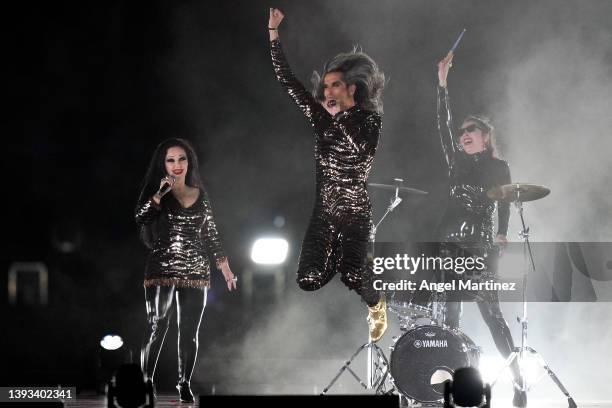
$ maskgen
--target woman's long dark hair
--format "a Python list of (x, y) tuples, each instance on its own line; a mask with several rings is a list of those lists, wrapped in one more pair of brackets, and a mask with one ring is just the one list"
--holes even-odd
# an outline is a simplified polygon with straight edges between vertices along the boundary
[[(188, 167), (185, 179), (186, 185), (193, 187), (199, 188), (201, 192), (205, 192), (201, 181), (197, 157), (194, 149), (190, 142), (184, 139), (178, 138), (170, 138), (161, 142), (156, 148), (152, 156), (145, 176), (142, 182), (137, 205), (140, 207), (154, 195), (158, 191), (161, 180), (167, 175), (165, 168), (165, 160), (168, 149), (175, 147), (180, 147), (184, 149), (186, 153), (188, 162)], [(146, 246), (150, 248), (157, 235), (157, 220), (152, 223), (142, 227), (140, 233), (141, 239)], [(162, 207), (170, 195), (166, 194), (162, 199), (161, 203)]]
[(190, 142), (184, 139), (176, 138), (170, 138), (161, 142), (156, 148), (151, 159), (144, 179), (142, 183), (138, 204), (142, 204), (153, 196), (158, 189), (162, 178), (167, 176), (165, 168), (165, 160), (168, 149), (175, 147), (180, 147), (184, 149), (186, 153), (188, 162), (188, 167), (185, 179), (186, 185), (198, 188), (203, 189), (200, 177), (197, 157), (194, 149)]

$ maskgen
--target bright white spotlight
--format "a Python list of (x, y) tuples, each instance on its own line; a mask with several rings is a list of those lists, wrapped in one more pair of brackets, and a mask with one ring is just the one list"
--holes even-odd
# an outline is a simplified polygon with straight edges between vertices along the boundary
[(478, 368), (481, 373), (483, 381), (490, 383), (496, 380), (499, 382), (508, 383), (512, 380), (511, 370), (507, 368), (504, 369), (505, 360), (500, 356), (481, 356), (480, 359)]
[(116, 350), (123, 346), (123, 341), (121, 337), (117, 335), (107, 335), (103, 337), (103, 338), (100, 342), (101, 347), (107, 350)]
[(521, 361), (520, 365), (523, 372), (526, 380), (528, 384), (532, 384), (538, 382), (542, 377), (545, 373), (540, 363), (541, 357), (534, 353), (525, 353), (525, 358)]
[[(513, 379), (511, 367), (505, 366), (505, 360), (498, 356), (496, 357), (481, 357), (479, 367), (483, 380), (490, 383), (496, 380), (500, 383), (510, 383)], [(530, 352), (526, 352), (520, 364), (520, 366), (527, 384), (532, 384), (538, 382), (545, 373), (540, 363), (538, 356)], [(518, 362), (519, 360), (515, 358), (514, 363)]]
[(266, 264), (271, 265), (280, 264), (284, 262), (287, 256), (289, 246), (287, 240), (280, 238), (261, 238), (256, 240), (252, 247), (251, 254), (251, 259), (258, 264)]

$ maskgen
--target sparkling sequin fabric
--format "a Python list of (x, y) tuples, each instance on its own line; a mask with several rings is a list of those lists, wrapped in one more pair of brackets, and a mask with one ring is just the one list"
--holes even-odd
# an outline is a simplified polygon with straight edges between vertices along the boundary
[(369, 305), (377, 304), (379, 297), (377, 293), (371, 293), (370, 274), (366, 272), (366, 259), (372, 212), (366, 185), (366, 180), (371, 169), (381, 131), (382, 121), (378, 113), (355, 106), (332, 117), (294, 75), (285, 58), (279, 40), (271, 42), (271, 53), (274, 70), (279, 81), (313, 126), (315, 138), (314, 150), (316, 166), (316, 199), (315, 206), (307, 232), (302, 244), (297, 281), (302, 289), (315, 290), (323, 286), (339, 271), (342, 275), (342, 281), (350, 288), (360, 293)]
[(153, 243), (146, 263), (144, 286), (168, 286), (201, 288), (210, 286), (210, 268), (208, 257), (211, 256), (218, 264), (224, 260), (225, 256), (213, 217), (211, 206), (206, 193), (200, 190), (200, 195), (196, 201), (191, 207), (183, 208), (171, 193), (165, 195), (161, 201), (161, 205), (157, 205), (152, 199), (138, 206), (135, 213), (136, 221), (141, 227), (151, 223), (155, 231)]
[[(449, 203), (441, 223), (438, 236), (442, 242), (462, 242), (488, 246), (493, 243), (494, 220), (493, 215), (495, 210), (496, 202), (487, 197), (487, 191), (494, 186), (507, 184), (511, 182), (510, 174), (507, 162), (493, 157), (490, 151), (486, 151), (472, 155), (468, 155), (461, 151), (453, 134), (453, 125), (450, 107), (450, 100), (447, 89), (438, 87), (438, 98), (437, 121), (438, 130), (449, 171), (450, 182)], [(509, 219), (509, 203), (499, 202), (498, 207), (498, 234), (506, 235)], [(444, 127), (442, 120), (446, 122)]]
[[(469, 155), (461, 151), (453, 134), (453, 124), (447, 88), (438, 87), (437, 120), (438, 130), (449, 171), (450, 185), (448, 206), (439, 228), (438, 237), (442, 243), (440, 256), (463, 257), (477, 255), (484, 256), (488, 271), (483, 276), (496, 277), (498, 253), (493, 246), (494, 214), (496, 202), (488, 198), (486, 194), (491, 187), (511, 183), (510, 173), (507, 162), (493, 157), (490, 151)], [(502, 313), (497, 291), (482, 291), (477, 294), (471, 294), (458, 291), (448, 291), (447, 295), (445, 324), (452, 328), (458, 328), (462, 309), (461, 301), (474, 295), (481, 314), (488, 326), (497, 348), (505, 359), (515, 349), (511, 333)], [(509, 219), (509, 203), (498, 202), (498, 234), (506, 235)], [(513, 363), (512, 368), (516, 381), (518, 377), (518, 367)], [(446, 127), (441, 123), (444, 119)]]

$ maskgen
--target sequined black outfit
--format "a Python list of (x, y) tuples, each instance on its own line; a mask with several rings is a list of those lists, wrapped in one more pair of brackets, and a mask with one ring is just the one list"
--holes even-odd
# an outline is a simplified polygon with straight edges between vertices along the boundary
[[(465, 254), (465, 249), (470, 253), (488, 258), (486, 262), (490, 272), (495, 273), (496, 259), (494, 244), (494, 214), (496, 202), (488, 198), (486, 193), (493, 186), (509, 184), (511, 180), (507, 162), (493, 157), (490, 149), (472, 156), (461, 151), (453, 134), (453, 124), (447, 88), (438, 87), (438, 98), (437, 121), (438, 130), (449, 171), (450, 182), (449, 203), (440, 225), (438, 235), (443, 250), (449, 255), (457, 256)], [(501, 310), (497, 292), (489, 291), (480, 294), (477, 303), (482, 316), (489, 328), (498, 349), (503, 356), (507, 358), (514, 349), (514, 343), (509, 329)], [(448, 296), (446, 324), (455, 328), (459, 326), (461, 310), (461, 302), (453, 302), (453, 291)], [(509, 219), (509, 204), (499, 202), (498, 207), (498, 234), (506, 235)], [(513, 367), (516, 374), (519, 368)]]
[(159, 285), (182, 287), (201, 288), (210, 286), (210, 273), (209, 256), (213, 258), (218, 264), (224, 260), (225, 256), (213, 217), (210, 203), (205, 192), (200, 191), (200, 195), (195, 203), (190, 207), (184, 209), (172, 194), (165, 194), (159, 206), (151, 199), (139, 205), (136, 211), (136, 222), (143, 227), (148, 224), (153, 224), (154, 229), (152, 247), (146, 262), (144, 287)]
[(371, 169), (381, 131), (382, 121), (379, 113), (363, 109), (359, 104), (332, 117), (324, 108), (304, 87), (295, 76), (287, 63), (279, 40), (270, 42), (273, 67), (280, 82), (313, 126), (315, 138), (316, 184), (316, 200), (311, 220), (302, 244), (297, 281), (303, 290), (317, 290), (329, 282), (336, 272), (340, 272), (345, 285), (359, 293), (370, 307), (377, 304), (380, 296), (372, 287), (372, 274), (367, 262), (367, 246), (372, 225), (372, 210), (366, 186), (366, 180)]
[(210, 203), (205, 192), (200, 190), (199, 197), (192, 206), (185, 209), (171, 193), (164, 195), (159, 206), (151, 199), (138, 205), (135, 214), (136, 222), (141, 226), (141, 233), (150, 232), (152, 237), (150, 252), (146, 263), (144, 284), (147, 319), (147, 324), (141, 351), (141, 366), (148, 378), (153, 378), (157, 361), (173, 312), (173, 304), (176, 299), (178, 331), (178, 370), (179, 384), (189, 383), (195, 364), (198, 347), (198, 330), (206, 303), (207, 289), (210, 285), (210, 268), (208, 257), (211, 256), (218, 264), (226, 260), (213, 217)]

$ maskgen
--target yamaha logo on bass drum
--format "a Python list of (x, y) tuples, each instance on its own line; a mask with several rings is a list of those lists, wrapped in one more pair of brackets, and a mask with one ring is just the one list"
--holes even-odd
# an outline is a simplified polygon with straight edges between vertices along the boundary
[(447, 348), (448, 344), (447, 340), (415, 340), (413, 344), (415, 348)]

